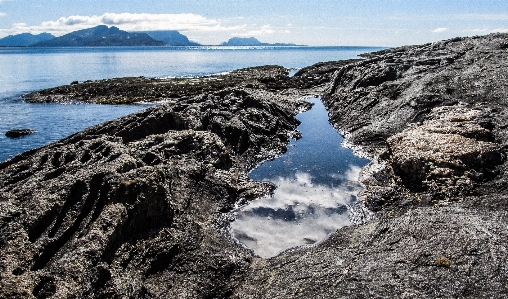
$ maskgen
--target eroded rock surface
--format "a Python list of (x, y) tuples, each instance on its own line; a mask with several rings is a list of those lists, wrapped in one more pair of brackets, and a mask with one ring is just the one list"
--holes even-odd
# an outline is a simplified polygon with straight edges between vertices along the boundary
[[(27, 152), (0, 164), (0, 298), (378, 298), (499, 298), (508, 296), (508, 189), (506, 149), (508, 144), (507, 73), (508, 66), (507, 35), (495, 34), (482, 37), (460, 38), (419, 46), (408, 46), (367, 54), (363, 60), (322, 63), (306, 68), (289, 78), (282, 67), (255, 68), (253, 78), (246, 80), (249, 70), (239, 70), (244, 79), (212, 87), (201, 81), (197, 90), (178, 89), (172, 102), (88, 129), (42, 148)], [(365, 190), (361, 199), (364, 214), (354, 218), (369, 221), (340, 229), (327, 240), (313, 247), (291, 250), (267, 260), (255, 256), (228, 237), (228, 211), (240, 203), (271, 191), (272, 186), (248, 180), (247, 171), (263, 160), (283, 152), (290, 136), (297, 136), (295, 113), (309, 107), (300, 95), (322, 93), (333, 124), (346, 136), (348, 144), (374, 161), (361, 172)], [(81, 99), (72, 95), (80, 84), (62, 89), (35, 96), (42, 100)], [(130, 83), (118, 80), (119, 96), (129, 95)], [(91, 84), (80, 93), (90, 92)], [(101, 96), (88, 99), (101, 102)]]
[(348, 145), (374, 159), (363, 171), (361, 179), (366, 187), (361, 199), (364, 206), (375, 212), (370, 221), (360, 225), (341, 229), (324, 242), (311, 249), (302, 249), (267, 260), (255, 260), (249, 278), (236, 292), (234, 298), (462, 298), (506, 297), (508, 276), (507, 207), (508, 202), (506, 156), (508, 141), (506, 132), (508, 84), (506, 70), (508, 66), (507, 34), (495, 34), (482, 37), (456, 39), (419, 46), (402, 47), (365, 55), (366, 59), (340, 66), (335, 72), (324, 96), (332, 122), (346, 137)]
[(228, 223), (223, 213), (239, 202), (270, 192), (271, 186), (250, 181), (245, 172), (261, 161), (283, 152), (298, 123), (295, 117), (296, 111), (310, 107), (299, 97), (293, 98), (252, 90), (225, 89), (219, 92), (200, 95), (171, 105), (160, 105), (123, 118), (94, 127), (37, 150), (20, 155), (0, 164), (0, 232), (0, 298), (48, 298), (52, 297), (105, 298), (133, 297), (184, 298), (224, 298), (234, 290), (241, 281), (252, 260), (251, 253), (237, 245), (220, 231)]

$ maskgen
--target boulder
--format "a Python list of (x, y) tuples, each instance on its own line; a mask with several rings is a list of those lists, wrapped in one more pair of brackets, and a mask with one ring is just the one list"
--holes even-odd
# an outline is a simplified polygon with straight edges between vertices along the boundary
[(10, 130), (5, 133), (5, 137), (6, 136), (10, 138), (17, 138), (35, 133), (38, 131), (31, 129), (13, 129), (15, 130)]

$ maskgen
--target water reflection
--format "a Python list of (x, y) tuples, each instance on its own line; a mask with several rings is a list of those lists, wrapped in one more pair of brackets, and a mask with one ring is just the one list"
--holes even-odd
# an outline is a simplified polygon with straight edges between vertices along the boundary
[(265, 258), (274, 256), (288, 248), (308, 244), (312, 244), (323, 240), (339, 228), (350, 224), (349, 207), (357, 201), (357, 194), (362, 190), (358, 180), (360, 169), (367, 164), (368, 160), (355, 156), (351, 150), (341, 147), (342, 137), (330, 126), (325, 108), (318, 99), (314, 99), (314, 108), (298, 116), (302, 123), (298, 128), (303, 135), (299, 141), (292, 141), (286, 153), (277, 159), (264, 163), (250, 173), (252, 179), (269, 181), (278, 186), (272, 196), (254, 200), (236, 212), (236, 219), (231, 225), (233, 236), (260, 256)]

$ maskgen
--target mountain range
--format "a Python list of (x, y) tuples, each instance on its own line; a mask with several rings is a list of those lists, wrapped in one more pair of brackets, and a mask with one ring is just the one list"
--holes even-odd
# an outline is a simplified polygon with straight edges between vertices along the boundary
[(43, 33), (36, 35), (34, 35), (30, 33), (21, 33), (23, 34), (14, 35), (10, 35), (1, 39), (0, 40), (0, 46), (29, 46), (29, 45), (44, 41), (50, 40), (55, 38), (55, 36), (51, 34), (47, 33)]
[[(186, 36), (175, 30), (135, 32), (128, 32), (121, 30), (115, 26), (109, 27), (105, 25), (100, 25), (95, 27), (72, 32), (59, 37), (56, 37), (48, 33), (42, 33), (37, 35), (33, 35), (29, 33), (24, 33), (16, 35), (11, 35), (0, 39), (0, 46), (18, 46), (23, 47), (27, 46), (34, 47), (76, 47), (99, 46), (200, 46), (200, 44), (189, 40)], [(296, 46), (295, 44), (277, 43), (272, 44), (268, 43), (263, 43), (253, 37), (247, 38), (234, 37), (220, 44), (222, 46)]]
[(30, 45), (34, 47), (46, 47), (93, 46), (162, 46), (166, 43), (154, 39), (145, 33), (130, 33), (113, 26), (108, 28), (105, 24), (92, 28), (75, 31), (59, 37), (54, 38), (50, 40), (43, 41)]
[(168, 31), (151, 31), (139, 32), (141, 33), (145, 33), (152, 38), (163, 42), (167, 45), (172, 46), (200, 46), (201, 44), (194, 42), (190, 41), (186, 36), (175, 30), (170, 30)]
[(75, 31), (59, 37), (46, 33), (35, 35), (28, 33), (24, 33), (16, 35), (10, 35), (0, 39), (0, 46), (11, 47), (75, 47), (98, 46), (194, 46), (199, 46), (200, 44), (191, 41), (184, 35), (175, 30), (161, 31), (131, 32), (127, 32), (113, 26), (108, 28), (105, 24), (91, 28)]
[(224, 46), (297, 46), (296, 44), (288, 43), (263, 43), (253, 37), (248, 38), (234, 37), (225, 42), (224, 42), (219, 45)]

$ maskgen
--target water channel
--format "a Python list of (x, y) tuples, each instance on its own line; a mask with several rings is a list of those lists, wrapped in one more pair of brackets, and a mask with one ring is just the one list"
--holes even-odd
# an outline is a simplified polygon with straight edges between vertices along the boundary
[(360, 170), (370, 161), (353, 154), (352, 150), (340, 146), (343, 139), (328, 121), (328, 113), (319, 98), (311, 98), (314, 105), (310, 110), (298, 115), (301, 124), (298, 128), (302, 135), (301, 139), (291, 141), (285, 154), (273, 160), (263, 163), (249, 174), (251, 179), (261, 181), (269, 181), (276, 185), (273, 195), (255, 200), (235, 211), (236, 220), (231, 223), (232, 236), (263, 258), (272, 257), (287, 249), (298, 246), (318, 243), (343, 226), (350, 225), (350, 207), (357, 202), (357, 196), (362, 189), (358, 179)]

